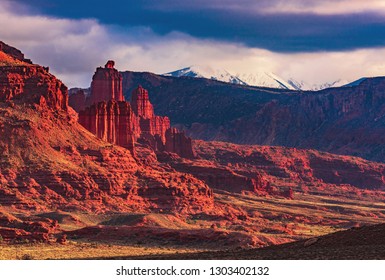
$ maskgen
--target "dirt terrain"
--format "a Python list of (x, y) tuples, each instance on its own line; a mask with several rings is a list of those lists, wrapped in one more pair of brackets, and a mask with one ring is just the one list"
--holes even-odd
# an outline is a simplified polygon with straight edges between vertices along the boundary
[[(240, 250), (234, 250), (211, 252), (158, 255), (136, 256), (135, 259), (243, 259), (247, 260), (252, 259), (279, 260), (378, 260), (383, 260), (385, 257), (385, 224), (378, 224), (378, 225), (359, 227), (354, 227), (348, 230), (335, 232), (324, 236), (316, 237), (291, 243), (276, 245), (258, 249)], [(128, 259), (133, 258), (132, 256), (120, 256), (119, 259)]]

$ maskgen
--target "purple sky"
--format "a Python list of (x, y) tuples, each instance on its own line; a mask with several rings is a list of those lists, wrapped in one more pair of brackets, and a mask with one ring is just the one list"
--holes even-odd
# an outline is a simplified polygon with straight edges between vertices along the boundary
[(311, 83), (319, 83), (341, 79), (350, 81), (363, 76), (385, 75), (385, 68), (380, 58), (385, 55), (385, 1), (339, 0), (328, 1), (308, 0), (279, 1), (275, 0), (245, 0), (241, 1), (217, 0), (206, 1), (146, 0), (138, 1), (116, 0), (107, 5), (107, 1), (35, 0), (32, 8), (28, 0), (5, 0), (0, 3), (0, 25), (8, 27), (0, 29), (0, 39), (21, 49), (37, 63), (47, 65), (69, 86), (88, 86), (95, 67), (103, 65), (106, 59), (114, 59), (121, 70), (136, 70), (163, 73), (194, 64), (198, 64), (227, 69), (231, 73), (250, 73), (264, 71), (271, 71), (287, 78), (291, 77)]

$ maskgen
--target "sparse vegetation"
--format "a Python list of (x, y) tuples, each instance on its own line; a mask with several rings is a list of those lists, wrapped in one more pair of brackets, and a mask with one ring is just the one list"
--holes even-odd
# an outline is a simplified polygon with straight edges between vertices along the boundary
[(181, 253), (198, 252), (200, 251), (198, 250), (182, 248), (165, 248), (157, 246), (152, 247), (138, 246), (128, 246), (108, 244), (92, 244), (71, 242), (67, 245), (45, 244), (19, 245), (0, 245), (0, 260), (10, 260), (14, 259), (27, 260), (65, 259), (79, 259), (102, 258), (125, 256), (129, 255), (133, 256), (137, 256), (153, 254), (155, 255), (162, 254), (167, 254), (179, 252)]
[(24, 254), (18, 259), (23, 260), (34, 260), (34, 257), (30, 254)]

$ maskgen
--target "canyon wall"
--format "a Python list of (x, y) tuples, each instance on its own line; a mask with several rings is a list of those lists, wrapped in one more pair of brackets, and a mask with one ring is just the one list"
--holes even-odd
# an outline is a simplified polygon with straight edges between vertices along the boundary
[(12, 57), (17, 60), (31, 64), (32, 64), (32, 61), (30, 59), (26, 59), (23, 53), (19, 50), (1, 41), (0, 42), (0, 52), (2, 52)]
[(26, 103), (32, 103), (50, 107), (51, 109), (64, 110), (66, 111), (68, 107), (68, 91), (66, 86), (59, 80), (58, 80), (52, 75), (48, 73), (46, 68), (34, 65), (16, 65), (18, 64), (10, 66), (3, 66), (0, 75), (0, 101), (20, 101)]
[(134, 130), (138, 127), (138, 119), (133, 112), (129, 103), (122, 101), (111, 100), (107, 102), (103, 101), (88, 107), (79, 114), (79, 123), (82, 125), (99, 138), (105, 141), (116, 144), (129, 149), (133, 150), (135, 141), (138, 137), (138, 132)]

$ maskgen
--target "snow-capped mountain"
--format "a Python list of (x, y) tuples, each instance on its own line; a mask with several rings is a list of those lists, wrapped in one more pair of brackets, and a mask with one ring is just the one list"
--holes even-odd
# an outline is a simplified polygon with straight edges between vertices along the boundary
[(298, 90), (308, 90), (315, 91), (322, 90), (327, 88), (336, 87), (340, 87), (345, 85), (349, 83), (347, 82), (349, 81), (340, 79), (333, 82), (322, 83), (318, 84), (311, 84), (304, 81), (301, 81), (299, 82), (294, 79), (290, 78), (289, 80), (288, 78), (288, 83)]
[(183, 77), (207, 78), (209, 79), (226, 82), (230, 83), (243, 85), (247, 85), (247, 84), (235, 76), (223, 69), (214, 69), (208, 66), (198, 66), (194, 65), (194, 66), (187, 67), (179, 70), (174, 71), (169, 73), (163, 74), (164, 76)]
[(295, 86), (295, 84), (291, 84), (287, 81), (281, 77), (271, 72), (260, 72), (258, 73), (249, 73), (237, 74), (236, 77), (237, 77), (248, 85), (251, 86), (256, 86), (272, 88), (276, 88), (294, 90), (300, 90), (301, 88)]
[(298, 81), (292, 78), (288, 79), (283, 78), (271, 72), (245, 73), (239, 73), (234, 75), (223, 69), (215, 69), (208, 66), (191, 66), (185, 68), (164, 74), (164, 76), (183, 77), (188, 77), (205, 78), (230, 83), (244, 85), (264, 87), (285, 89), (292, 90), (311, 90), (316, 91), (331, 87), (339, 87), (348, 84), (348, 82), (343, 80), (337, 80), (332, 82), (319, 84), (311, 84), (304, 81)]

